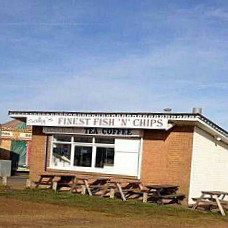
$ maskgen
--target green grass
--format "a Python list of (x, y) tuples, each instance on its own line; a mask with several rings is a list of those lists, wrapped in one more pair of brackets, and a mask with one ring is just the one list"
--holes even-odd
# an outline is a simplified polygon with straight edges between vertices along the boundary
[(45, 189), (45, 190), (30, 189), (24, 190), (13, 190), (7, 187), (0, 186), (0, 196), (26, 201), (68, 206), (88, 211), (98, 212), (107, 214), (109, 216), (118, 216), (139, 218), (148, 219), (161, 219), (170, 221), (175, 222), (175, 221), (182, 222), (189, 224), (198, 224), (200, 221), (200, 224), (211, 224), (215, 222), (223, 222), (227, 223), (228, 228), (228, 217), (223, 217), (216, 213), (206, 213), (198, 211), (193, 211), (182, 206), (162, 206), (149, 203), (146, 204), (139, 201), (133, 200), (124, 202), (120, 200), (116, 199), (115, 200), (107, 198), (93, 197), (86, 195), (74, 194), (67, 192), (54, 192), (54, 191)]

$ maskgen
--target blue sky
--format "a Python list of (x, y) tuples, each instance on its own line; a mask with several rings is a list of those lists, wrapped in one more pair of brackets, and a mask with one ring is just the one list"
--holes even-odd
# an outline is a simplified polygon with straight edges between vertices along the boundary
[(166, 107), (171, 107), (174, 112), (191, 112), (193, 107), (202, 107), (205, 115), (226, 129), (228, 128), (228, 4), (226, 0), (209, 1), (191, 0), (187, 1), (137, 0), (74, 0), (62, 1), (56, 0), (0, 0), (0, 124), (8, 120), (7, 110), (41, 110), (88, 111), (121, 111), (160, 112)]

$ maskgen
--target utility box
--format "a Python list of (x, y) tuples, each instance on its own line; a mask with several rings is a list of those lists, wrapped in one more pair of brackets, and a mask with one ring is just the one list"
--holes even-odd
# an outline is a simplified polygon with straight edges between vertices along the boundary
[(7, 177), (11, 176), (11, 160), (0, 160), (0, 177), (2, 177), (7, 176)]

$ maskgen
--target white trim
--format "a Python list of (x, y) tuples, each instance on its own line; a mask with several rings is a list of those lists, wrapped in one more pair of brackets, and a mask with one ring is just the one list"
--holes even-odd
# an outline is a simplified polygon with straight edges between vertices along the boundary
[[(141, 173), (142, 163), (143, 149), (143, 137), (141, 137), (140, 140), (140, 146), (139, 153), (138, 157), (139, 155), (138, 164), (138, 169), (137, 174), (138, 172), (137, 178), (140, 179), (141, 179)], [(143, 133), (144, 135), (144, 132)]]
[(198, 120), (201, 125), (203, 125), (204, 129), (203, 130), (209, 133), (214, 136), (220, 136), (223, 142), (226, 142), (224, 143), (228, 144), (228, 138), (226, 137), (221, 133), (215, 129), (208, 125), (206, 123), (199, 119), (200, 120)]
[[(71, 137), (71, 155), (70, 159), (71, 163), (70, 161), (70, 166), (73, 166), (74, 160), (74, 147), (72, 145), (74, 141), (74, 137)], [(53, 151), (50, 152), (53, 153)]]
[(190, 173), (189, 188), (188, 201), (188, 205), (191, 201), (192, 190), (193, 184), (193, 175), (194, 169), (193, 164), (195, 160), (195, 145), (196, 141), (195, 143), (196, 131), (196, 127), (194, 127), (193, 136), (192, 143), (192, 147), (191, 162)]
[[(54, 139), (54, 135), (52, 135), (51, 142), (51, 147), (50, 156), (49, 167), (47, 168), (60, 169), (70, 168), (73, 170), (77, 167), (77, 169), (80, 168), (78, 169), (82, 168), (84, 172), (84, 168), (89, 169), (87, 168), (92, 169), (96, 168), (97, 170), (97, 167), (95, 167), (96, 159), (96, 149), (97, 147), (110, 148), (114, 148), (115, 151), (115, 141), (114, 144), (108, 144), (96, 143), (95, 140), (95, 136), (91, 136), (92, 140), (92, 142), (91, 143), (81, 142), (75, 142), (74, 139), (74, 135), (71, 135), (71, 140), (70, 142), (60, 141), (55, 141)], [(52, 162), (53, 156), (53, 145), (55, 144), (60, 144), (71, 145), (70, 165), (69, 167), (55, 166), (54, 165)], [(91, 167), (83, 167), (78, 166), (74, 166), (74, 162), (75, 148), (76, 146), (80, 146), (91, 147), (92, 149), (92, 154)], [(106, 166), (109, 167), (113, 167), (111, 166)], [(115, 160), (115, 155), (114, 158)], [(56, 135), (58, 135), (57, 133)], [(61, 135), (63, 135), (62, 133)]]
[(49, 166), (47, 167), (51, 167), (52, 166), (53, 154), (53, 136), (54, 138), (53, 134), (51, 137), (50, 135), (51, 141), (51, 145), (50, 149), (52, 150), (48, 151), (50, 157)]
[[(197, 127), (197, 123), (205, 127), (204, 131), (208, 131), (212, 134), (220, 135), (222, 139), (228, 145), (228, 132), (217, 125), (202, 115), (201, 114), (185, 113), (124, 113), (118, 112), (120, 113), (115, 113), (89, 112), (85, 113), (79, 112), (48, 112), (36, 111), (38, 112), (32, 111), (9, 111), (9, 116), (13, 118), (32, 118), (36, 117), (41, 118), (48, 117), (52, 118), (61, 117), (67, 117), (92, 118), (124, 118), (124, 119), (128, 118), (132, 119), (136, 118), (145, 119), (160, 119), (168, 121), (168, 126), (172, 122), (178, 125), (178, 121), (182, 121), (191, 122)], [(101, 126), (106, 127), (112, 128), (114, 126)], [(149, 127), (140, 127), (143, 129), (147, 129)], [(129, 128), (131, 128), (130, 126), (129, 124)], [(166, 130), (168, 129), (163, 129)]]
[(95, 141), (95, 137), (93, 137), (92, 140), (92, 145), (93, 143), (92, 148), (92, 157), (91, 164), (91, 168), (95, 168), (96, 158), (96, 150)]

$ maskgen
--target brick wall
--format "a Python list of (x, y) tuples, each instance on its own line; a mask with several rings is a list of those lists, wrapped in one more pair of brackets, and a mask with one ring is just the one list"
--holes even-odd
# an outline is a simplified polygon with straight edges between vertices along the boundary
[(142, 158), (141, 179), (143, 183), (166, 184), (172, 184), (181, 186), (180, 187), (179, 191), (188, 195), (189, 191), (190, 178), (191, 162), (192, 149), (193, 135), (193, 127), (188, 127), (184, 126), (182, 127), (175, 127), (168, 132), (155, 130), (145, 130), (144, 132), (143, 153)]
[[(189, 191), (189, 186), (191, 162), (193, 135), (193, 127), (186, 127), (175, 127), (168, 132), (155, 130), (145, 130), (144, 134), (143, 151), (141, 175), (141, 179), (143, 183), (166, 184), (174, 184), (180, 186), (180, 192), (185, 193), (187, 196)], [(38, 180), (40, 174), (45, 172), (45, 164), (46, 136), (42, 132), (42, 127), (34, 127), (33, 130), (32, 144), (30, 162), (30, 179), (34, 181)], [(48, 173), (54, 172), (57, 173), (73, 173), (86, 174), (82, 172), (76, 172), (48, 170)], [(48, 149), (50, 153), (50, 143), (51, 137), (49, 137)], [(89, 173), (92, 175), (98, 175), (100, 174), (95, 174)], [(47, 164), (49, 164), (49, 155), (48, 160)]]
[(33, 181), (37, 181), (40, 174), (44, 172), (45, 170), (45, 160), (46, 142), (46, 137), (42, 132), (42, 127), (35, 127), (34, 125), (33, 129), (32, 142), (31, 146), (30, 163), (30, 179)]

